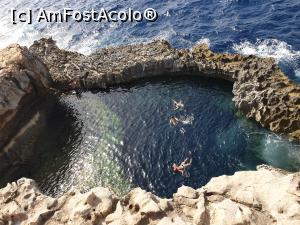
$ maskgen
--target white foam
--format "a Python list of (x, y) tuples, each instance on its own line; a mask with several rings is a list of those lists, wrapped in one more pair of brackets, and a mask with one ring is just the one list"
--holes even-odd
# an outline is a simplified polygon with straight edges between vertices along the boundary
[(33, 25), (23, 24), (12, 25), (7, 23), (0, 22), (1, 31), (0, 33), (0, 37), (1, 41), (0, 44), (0, 48), (4, 48), (8, 46), (9, 44), (16, 43), (20, 44), (20, 45), (29, 47), (34, 41), (39, 39), (43, 37), (47, 38), (52, 37), (56, 40), (59, 47), (63, 48), (67, 48), (68, 44), (72, 37), (72, 35), (67, 35), (65, 34), (65, 30), (64, 28), (50, 27), (44, 28), (46, 29), (42, 33), (41, 28), (37, 28)]
[(237, 2), (239, 0), (220, 0), (219, 3), (222, 4), (230, 4), (234, 2)]
[(300, 156), (299, 149), (300, 145), (296, 144), (297, 143), (289, 142), (287, 139), (282, 137), (275, 134), (270, 134), (265, 136), (263, 143), (264, 146), (262, 150), (261, 154), (264, 160), (273, 165), (278, 166), (282, 165), (283, 164), (288, 164), (288, 162), (293, 162), (298, 165), (300, 165)]
[(280, 62), (286, 67), (292, 69), (295, 77), (300, 77), (300, 51), (295, 51), (292, 46), (283, 41), (275, 39), (267, 39), (263, 40), (257, 39), (256, 43), (251, 43), (250, 41), (246, 41), (235, 44), (232, 47), (235, 52), (245, 55), (255, 55), (261, 57), (270, 57), (275, 59), (277, 63)]
[[(191, 45), (191, 43), (177, 33), (171, 25), (166, 24), (163, 28), (158, 30), (154, 35), (150, 37), (132, 34), (133, 27), (129, 24), (123, 25), (123, 23), (95, 24), (92, 23), (87, 25), (74, 23), (76, 24), (64, 23), (60, 24), (52, 23), (38, 23), (34, 22), (31, 25), (18, 23), (14, 26), (11, 22), (10, 14), (8, 10), (13, 7), (22, 8), (24, 5), (22, 0), (18, 1), (19, 7), (7, 0), (7, 3), (4, 8), (0, 9), (1, 14), (0, 15), (0, 48), (3, 48), (13, 43), (17, 43), (29, 47), (34, 41), (44, 37), (48, 38), (51, 37), (56, 41), (58, 47), (68, 50), (76, 51), (85, 54), (89, 54), (97, 49), (111, 45), (142, 43), (148, 42), (159, 39), (164, 39), (169, 41), (176, 36), (183, 45)], [(34, 10), (44, 5), (45, 0), (41, 0), (39, 3), (27, 2), (26, 7), (30, 8)], [(166, 12), (177, 7), (177, 4), (168, 4), (161, 9)], [(52, 10), (59, 9), (61, 6), (59, 2), (52, 2), (51, 0)], [(169, 12), (166, 16), (171, 16)]]
[(300, 69), (296, 69), (298, 70), (295, 70), (295, 75), (296, 77), (300, 77)]
[(211, 44), (211, 43), (209, 39), (207, 38), (202, 37), (202, 38), (197, 41), (196, 44), (196, 45), (199, 44), (206, 44), (209, 48)]
[(194, 119), (194, 118), (193, 114), (190, 115), (180, 116), (180, 119), (179, 119), (181, 123), (186, 125), (187, 124), (192, 124)]
[(94, 36), (90, 36), (78, 42), (72, 46), (70, 48), (71, 51), (76, 51), (83, 54), (87, 55), (93, 52), (97, 48), (99, 44), (99, 40)]
[(293, 51), (292, 46), (283, 41), (280, 41), (276, 39), (270, 39), (262, 40), (258, 39), (255, 43), (252, 43), (248, 41), (246, 41), (236, 44), (233, 45), (233, 50), (238, 53), (245, 55), (254, 55), (262, 57), (271, 57), (277, 60), (277, 61), (286, 60), (293, 60), (299, 57), (300, 57), (300, 51)]
[[(268, 164), (277, 167), (286, 167), (292, 166), (299, 167), (300, 163), (300, 154), (299, 150), (300, 146), (297, 142), (292, 142), (286, 137), (281, 136), (274, 133), (262, 131), (247, 133), (250, 142), (249, 147), (249, 151), (252, 151), (255, 155)], [(259, 146), (256, 142), (257, 138), (261, 139)], [(251, 144), (253, 140), (255, 145)]]

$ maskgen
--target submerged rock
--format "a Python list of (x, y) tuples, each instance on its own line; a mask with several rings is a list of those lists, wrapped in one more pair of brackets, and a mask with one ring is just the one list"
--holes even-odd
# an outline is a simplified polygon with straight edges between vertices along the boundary
[(254, 56), (242, 56), (238, 54), (222, 54), (211, 52), (205, 44), (200, 44), (191, 49), (173, 49), (167, 41), (155, 41), (150, 43), (106, 48), (87, 56), (74, 52), (66, 51), (58, 48), (52, 39), (42, 39), (37, 41), (30, 47), (30, 51), (39, 57), (48, 67), (52, 78), (59, 89), (84, 89), (105, 88), (123, 83), (127, 83), (138, 79), (159, 76), (195, 75), (227, 80), (233, 83), (234, 104), (249, 118), (253, 118), (263, 126), (277, 133), (286, 134), (300, 141), (300, 85), (295, 84), (286, 77), (272, 58), (261, 58)]
[(300, 173), (289, 173), (267, 166), (259, 166), (257, 171), (249, 171), (237, 172), (231, 176), (222, 176), (214, 178), (206, 185), (196, 190), (189, 187), (181, 186), (171, 199), (163, 199), (156, 196), (139, 188), (134, 189), (122, 198), (118, 197), (108, 189), (99, 187), (93, 189), (86, 193), (82, 193), (72, 190), (58, 198), (51, 198), (40, 193), (33, 181), (25, 178), (9, 184), (4, 188), (0, 190), (0, 224), (49, 224), (95, 224), (120, 225), (157, 224), (162, 225), (166, 224), (195, 225), (218, 225), (222, 224), (231, 225), (266, 225), (270, 224), (295, 225), (300, 224)]

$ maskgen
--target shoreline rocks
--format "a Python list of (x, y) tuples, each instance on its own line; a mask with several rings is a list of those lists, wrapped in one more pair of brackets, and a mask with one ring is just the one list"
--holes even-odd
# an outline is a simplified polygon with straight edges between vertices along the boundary
[[(60, 91), (103, 89), (113, 86), (156, 76), (197, 76), (228, 80), (233, 84), (234, 104), (249, 118), (253, 119), (272, 131), (300, 140), (300, 85), (292, 82), (286, 77), (271, 58), (264, 59), (253, 56), (243, 56), (236, 54), (221, 54), (210, 51), (206, 45), (200, 44), (191, 49), (173, 49), (167, 41), (159, 41), (143, 44), (105, 48), (87, 56), (74, 52), (59, 49), (52, 39), (41, 39), (28, 48), (12, 45), (0, 51), (0, 161), (7, 162), (22, 153), (22, 147), (17, 151), (12, 150), (16, 142), (22, 142), (22, 136), (26, 138), (25, 133), (34, 130), (34, 125), (39, 123), (39, 116), (31, 112), (39, 99), (45, 99), (52, 87)], [(137, 188), (121, 198), (114, 195), (110, 190), (98, 187), (82, 194), (77, 191), (70, 191), (59, 198), (51, 198), (40, 193), (33, 180), (23, 178), (0, 189), (0, 224), (113, 224), (117, 225), (136, 224), (208, 224), (212, 225), (226, 224), (230, 225), (269, 224), (295, 225), (300, 223), (300, 173), (288, 173), (266, 166), (260, 166), (257, 171), (238, 172), (233, 175), (214, 178), (206, 185), (196, 190), (189, 187), (181, 187), (172, 199), (163, 199)], [(1, 164), (0, 169), (4, 169), (9, 165)]]
[(15, 44), (13, 44), (4, 49), (0, 50), (0, 150), (0, 171), (7, 167), (9, 162), (10, 163), (22, 155), (21, 151), (14, 148), (16, 142), (23, 140), (22, 135), (29, 130), (33, 130), (34, 124), (36, 126), (37, 116), (33, 111), (38, 100), (47, 94), (47, 90), (53, 85), (47, 68), (38, 58), (28, 51), (28, 49)]
[(266, 128), (277, 133), (287, 135), (292, 138), (300, 140), (300, 85), (294, 83), (287, 78), (271, 58), (261, 58), (253, 56), (242, 56), (238, 54), (221, 54), (210, 51), (206, 45), (200, 44), (190, 49), (173, 49), (167, 41), (156, 41), (146, 44), (128, 45), (101, 49), (94, 53), (86, 56), (79, 53), (59, 49), (52, 39), (42, 39), (36, 42), (28, 49), (15, 44), (0, 51), (0, 154), (8, 150), (2, 150), (13, 143), (13, 139), (21, 130), (31, 118), (23, 119), (23, 115), (29, 116), (33, 105), (48, 92), (51, 87), (55, 87), (58, 91), (105, 89), (110, 87), (135, 81), (140, 79), (158, 76), (190, 76), (207, 77), (226, 80), (233, 84), (233, 100), (237, 108), (241, 110), (247, 117), (253, 119)]
[(222, 176), (214, 178), (206, 185), (196, 190), (185, 186), (180, 187), (171, 199), (163, 199), (156, 196), (139, 188), (135, 188), (123, 197), (119, 197), (107, 188), (97, 187), (85, 193), (72, 190), (58, 198), (51, 198), (40, 193), (34, 181), (24, 178), (9, 184), (4, 188), (0, 189), (0, 224), (28, 224), (32, 225), (43, 224), (77, 224), (136, 225), (142, 224), (159, 225), (169, 225), (173, 224), (184, 225), (218, 225), (222, 224), (231, 225), (270, 225), (281, 224), (298, 225), (300, 221), (300, 173), (288, 173), (262, 164), (257, 171), (245, 171), (237, 172), (231, 176)]
[(128, 45), (101, 49), (94, 53), (86, 56), (75, 52), (66, 51), (58, 48), (53, 40), (49, 39), (36, 40), (29, 50), (41, 59), (48, 68), (56, 87), (63, 90), (81, 89), (83, 90), (102, 89), (131, 82), (139, 79), (160, 76), (199, 76), (230, 81), (233, 85), (234, 103), (247, 117), (255, 120), (263, 126), (274, 132), (287, 135), (300, 141), (300, 85), (294, 83), (287, 78), (272, 58), (261, 58), (254, 56), (244, 56), (237, 54), (222, 54), (211, 52), (205, 44), (200, 44), (191, 49), (173, 49), (167, 41), (156, 41), (146, 44)]

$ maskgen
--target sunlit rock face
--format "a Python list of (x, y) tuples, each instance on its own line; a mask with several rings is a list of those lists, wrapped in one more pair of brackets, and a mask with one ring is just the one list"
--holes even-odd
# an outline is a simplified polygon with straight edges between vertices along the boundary
[(94, 53), (87, 56), (77, 53), (59, 49), (52, 39), (41, 39), (33, 44), (29, 49), (16, 45), (12, 45), (0, 52), (1, 75), (0, 80), (0, 129), (0, 147), (2, 148), (0, 157), (6, 157), (5, 155), (25, 132), (32, 128), (42, 120), (41, 115), (36, 115), (33, 119), (30, 113), (25, 113), (31, 111), (33, 103), (52, 86), (52, 79), (57, 90), (67, 90), (80, 89), (87, 90), (104, 88), (130, 82), (142, 78), (158, 76), (196, 75), (228, 80), (233, 83), (234, 104), (249, 118), (253, 118), (263, 126), (279, 134), (286, 134), (295, 139), (300, 139), (300, 87), (288, 79), (281, 71), (272, 59), (264, 59), (253, 56), (242, 56), (238, 54), (219, 54), (211, 52), (206, 45), (200, 44), (191, 49), (173, 49), (167, 41), (157, 41), (145, 44), (131, 45), (101, 49)]
[(50, 71), (51, 76), (58, 87), (62, 89), (82, 89), (105, 88), (111, 86), (129, 82), (141, 78), (166, 75), (195, 75), (228, 80), (234, 83), (233, 90), (235, 105), (244, 112), (248, 118), (253, 118), (263, 126), (277, 133), (286, 134), (293, 138), (300, 139), (300, 86), (289, 80), (281, 71), (272, 58), (260, 58), (253, 56), (242, 56), (238, 54), (218, 54), (210, 51), (205, 44), (200, 44), (191, 49), (173, 49), (167, 41), (157, 41), (146, 44), (131, 45), (125, 46), (106, 48), (87, 56), (74, 52), (65, 51), (58, 48), (53, 40), (47, 39), (43, 39), (37, 41), (30, 47), (30, 51), (37, 55), (46, 64)]
[(158, 224), (170, 224), (193, 225), (206, 224), (217, 225), (221, 224), (234, 225), (239, 224), (243, 225), (282, 224), (296, 225), (300, 223), (300, 207), (299, 203), (300, 193), (300, 173), (288, 173), (263, 165), (256, 171), (237, 172), (232, 176), (222, 176), (214, 178), (206, 185), (196, 190), (186, 186), (181, 186), (171, 199), (163, 199), (156, 196), (139, 188), (134, 189), (121, 198), (117, 196), (107, 188), (96, 187), (85, 193), (80, 193), (73, 189), (59, 198), (51, 198), (40, 193), (36, 186), (34, 181), (24, 178), (9, 184), (4, 188), (0, 190), (0, 224), (109, 224), (119, 225)]
[(45, 95), (52, 82), (47, 68), (38, 58), (28, 51), (28, 49), (15, 44), (8, 47), (0, 51), (0, 150), (0, 159), (6, 159), (1, 161), (0, 171), (7, 166), (6, 164), (15, 158), (22, 157), (22, 154), (13, 147), (16, 141), (23, 139), (20, 137), (27, 131), (36, 125), (37, 121), (41, 120), (40, 115), (33, 114), (31, 110), (39, 98)]
[[(0, 157), (13, 159), (23, 155), (19, 152), (12, 151), (11, 146), (30, 129), (34, 130), (36, 124), (40, 125), (40, 115), (30, 113), (32, 104), (45, 94), (54, 80), (54, 86), (58, 91), (73, 90), (87, 90), (103, 88), (130, 82), (142, 78), (160, 76), (195, 75), (227, 80), (233, 83), (234, 104), (249, 118), (253, 118), (263, 126), (275, 132), (288, 135), (300, 140), (300, 86), (293, 83), (283, 74), (273, 60), (235, 54), (219, 54), (211, 52), (206, 45), (198, 45), (191, 49), (173, 49), (166, 41), (156, 41), (151, 43), (102, 49), (88, 56), (59, 49), (51, 39), (42, 39), (31, 46), (30, 51), (15, 44), (0, 52), (0, 143), (1, 151)], [(223, 176), (214, 178), (205, 186), (197, 190), (187, 187), (181, 187), (172, 199), (162, 199), (138, 188), (131, 191), (121, 199), (107, 189), (97, 187), (86, 193), (71, 191), (58, 198), (50, 198), (40, 193), (32, 180), (25, 179), (9, 184), (0, 191), (0, 223), (27, 224), (183, 224), (227, 224), (299, 224), (299, 188), (299, 173), (290, 174), (265, 166), (256, 171), (238, 172), (232, 176)], [(8, 165), (1, 164), (2, 169)]]

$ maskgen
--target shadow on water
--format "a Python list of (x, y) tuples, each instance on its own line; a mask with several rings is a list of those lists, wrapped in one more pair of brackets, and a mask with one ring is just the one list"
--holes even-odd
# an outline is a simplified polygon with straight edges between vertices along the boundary
[[(292, 171), (300, 169), (300, 150), (299, 143), (291, 142), (260, 127), (255, 123), (248, 120), (235, 108), (232, 102), (232, 85), (224, 81), (219, 81), (202, 78), (182, 78), (174, 78), (145, 80), (114, 88), (104, 92), (85, 92), (79, 99), (74, 95), (62, 96), (60, 100), (50, 107), (46, 107), (47, 115), (46, 128), (41, 131), (37, 138), (37, 143), (34, 149), (36, 153), (30, 164), (17, 169), (13, 176), (8, 174), (6, 178), (0, 179), (2, 184), (20, 177), (25, 176), (35, 179), (44, 193), (56, 196), (61, 194), (67, 190), (73, 185), (82, 190), (86, 190), (99, 185), (109, 187), (119, 194), (124, 194), (134, 187), (139, 186), (162, 197), (169, 197), (183, 184), (197, 188), (207, 183), (212, 177), (227, 174), (232, 174), (236, 171), (254, 169), (258, 165), (264, 163)], [(186, 178), (172, 172), (170, 168), (173, 162), (179, 163), (187, 157), (193, 158), (192, 166), (189, 171), (190, 177)], [(185, 107), (178, 109), (174, 108), (173, 100), (182, 101)], [(175, 127), (169, 124), (170, 118), (176, 116), (180, 121)]]
[[(26, 136), (27, 139), (25, 145), (31, 142), (30, 149), (31, 153), (9, 168), (7, 170), (2, 176), (0, 180), (0, 186), (5, 186), (7, 182), (14, 181), (22, 177), (27, 177), (35, 179), (41, 186), (42, 182), (49, 182), (44, 179), (48, 172), (57, 170), (60, 166), (69, 161), (69, 150), (68, 146), (74, 146), (78, 140), (77, 133), (76, 131), (81, 127), (74, 116), (72, 110), (62, 104), (55, 98), (49, 97), (46, 102), (40, 104), (37, 110), (41, 118), (38, 122), (42, 125), (36, 126), (37, 131), (35, 131)], [(27, 148), (23, 143), (16, 148)]]

